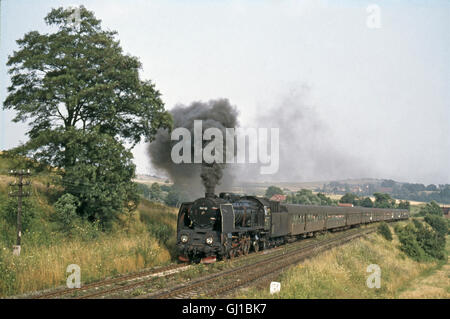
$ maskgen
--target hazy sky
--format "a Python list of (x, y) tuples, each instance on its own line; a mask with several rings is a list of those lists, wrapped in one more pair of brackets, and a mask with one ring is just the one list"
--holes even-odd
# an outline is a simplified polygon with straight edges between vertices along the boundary
[[(298, 163), (298, 175), (307, 180), (352, 177), (390, 178), (402, 181), (429, 183), (450, 183), (450, 1), (255, 1), (206, 1), (94, 0), (90, 1), (26, 0), (1, 0), (0, 84), (0, 101), (4, 100), (9, 79), (5, 67), (7, 56), (17, 48), (15, 41), (31, 30), (47, 32), (43, 19), (52, 7), (83, 4), (103, 21), (103, 26), (116, 31), (125, 51), (140, 58), (143, 64), (142, 77), (153, 80), (169, 110), (177, 103), (189, 104), (193, 101), (226, 98), (239, 109), (241, 126), (253, 127), (258, 125), (258, 118), (264, 118), (278, 107), (277, 112), (283, 112), (283, 108), (308, 108), (324, 133), (313, 135), (313, 141), (308, 134), (291, 137), (295, 142), (322, 145), (333, 145), (341, 157), (350, 156), (350, 161), (341, 160), (342, 165), (359, 164), (354, 176), (348, 176), (349, 167), (333, 166), (333, 171), (323, 170), (326, 174), (307, 173), (302, 163)], [(14, 113), (0, 111), (0, 149), (8, 149), (25, 140), (26, 125), (10, 123)], [(134, 150), (138, 173), (153, 173), (143, 144)], [(366, 10), (370, 4), (377, 4), (381, 11), (381, 28), (368, 28), (366, 22), (369, 14)], [(302, 121), (293, 121), (287, 125), (302, 125)], [(326, 166), (327, 158), (318, 160)], [(301, 159), (308, 161), (306, 154)]]

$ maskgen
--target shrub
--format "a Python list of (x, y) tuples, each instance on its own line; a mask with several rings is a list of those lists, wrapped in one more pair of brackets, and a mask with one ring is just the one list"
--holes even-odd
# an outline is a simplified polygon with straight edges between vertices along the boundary
[(399, 240), (401, 244), (400, 249), (408, 256), (417, 261), (422, 261), (426, 259), (426, 255), (424, 250), (420, 246), (417, 240), (414, 226), (411, 223), (403, 227), (396, 228), (396, 232), (398, 236)]
[(387, 240), (391, 241), (393, 238), (392, 239), (392, 234), (389, 227), (386, 223), (382, 222), (378, 227), (378, 233), (379, 233)]
[(416, 234), (417, 241), (427, 255), (433, 258), (440, 259), (446, 259), (445, 248), (445, 238), (438, 233), (430, 229), (424, 227), (417, 231)]
[(80, 204), (79, 200), (74, 196), (68, 193), (61, 196), (55, 204), (55, 220), (58, 226), (60, 231), (67, 233), (72, 233), (75, 225), (79, 222), (80, 219), (77, 213), (77, 209)]
[(423, 229), (424, 226), (423, 225), (419, 220), (415, 219), (412, 220), (414, 225), (416, 228), (416, 229), (420, 230)]
[(424, 219), (436, 232), (442, 236), (445, 236), (448, 232), (449, 230), (447, 221), (443, 217), (435, 215), (427, 214)]
[(445, 237), (430, 227), (423, 225), (419, 220), (413, 220), (413, 223), (410, 223), (403, 227), (396, 227), (395, 230), (398, 236), (401, 245), (400, 249), (405, 252), (408, 256), (417, 261), (425, 261), (431, 258), (438, 259), (446, 259), (445, 244)]
[(430, 201), (432, 202), (428, 203), (423, 207), (421, 209), (419, 213), (422, 216), (429, 214), (441, 216), (443, 215), (442, 209), (440, 207), (435, 201)]
[[(21, 217), (22, 227), (23, 231), (24, 231), (30, 228), (35, 218), (38, 211), (37, 207), (35, 203), (32, 199), (28, 198), (24, 198), (22, 201), (22, 208)], [(18, 203), (16, 198), (10, 198), (2, 208), (0, 214), (0, 218), (4, 219), (8, 224), (15, 227), (17, 223)]]

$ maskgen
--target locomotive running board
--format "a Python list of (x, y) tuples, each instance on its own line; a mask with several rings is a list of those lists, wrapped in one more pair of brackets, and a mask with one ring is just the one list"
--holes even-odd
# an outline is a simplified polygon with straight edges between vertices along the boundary
[(202, 258), (200, 262), (203, 264), (208, 264), (216, 262), (216, 256), (210, 256), (208, 257)]
[(189, 258), (188, 257), (182, 256), (181, 255), (177, 258), (181, 261), (184, 262), (189, 262)]

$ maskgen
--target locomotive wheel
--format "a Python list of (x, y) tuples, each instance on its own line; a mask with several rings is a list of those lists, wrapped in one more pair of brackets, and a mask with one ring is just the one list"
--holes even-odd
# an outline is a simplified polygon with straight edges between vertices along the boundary
[(236, 250), (232, 249), (228, 252), (228, 256), (230, 260), (233, 260), (235, 256), (235, 251)]
[(254, 241), (253, 244), (253, 248), (255, 252), (258, 252), (259, 250), (259, 245), (260, 245), (258, 241)]

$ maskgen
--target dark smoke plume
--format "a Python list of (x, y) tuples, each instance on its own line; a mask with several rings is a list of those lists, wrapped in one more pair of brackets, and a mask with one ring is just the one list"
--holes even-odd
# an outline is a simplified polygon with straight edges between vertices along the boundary
[[(188, 129), (191, 133), (191, 142), (192, 148), (191, 153), (192, 159), (192, 163), (183, 163), (177, 164), (172, 161), (171, 156), (172, 147), (179, 141), (171, 141), (169, 130), (159, 130), (154, 141), (150, 144), (149, 149), (152, 165), (156, 168), (166, 171), (174, 183), (175, 187), (185, 192), (191, 197), (199, 196), (204, 192), (202, 188), (207, 192), (214, 193), (216, 186), (221, 185), (229, 185), (233, 177), (226, 168), (226, 164), (212, 163), (213, 164), (201, 163), (194, 163), (194, 120), (202, 120), (202, 128), (203, 132), (209, 128), (216, 128), (222, 131), (223, 136), (225, 137), (225, 129), (237, 127), (238, 123), (237, 117), (238, 113), (235, 107), (231, 105), (227, 99), (216, 99), (206, 103), (202, 102), (195, 102), (188, 106), (178, 104), (170, 111), (173, 117), (174, 123), (174, 129), (181, 127)], [(225, 140), (223, 146), (223, 156), (225, 153)]]

